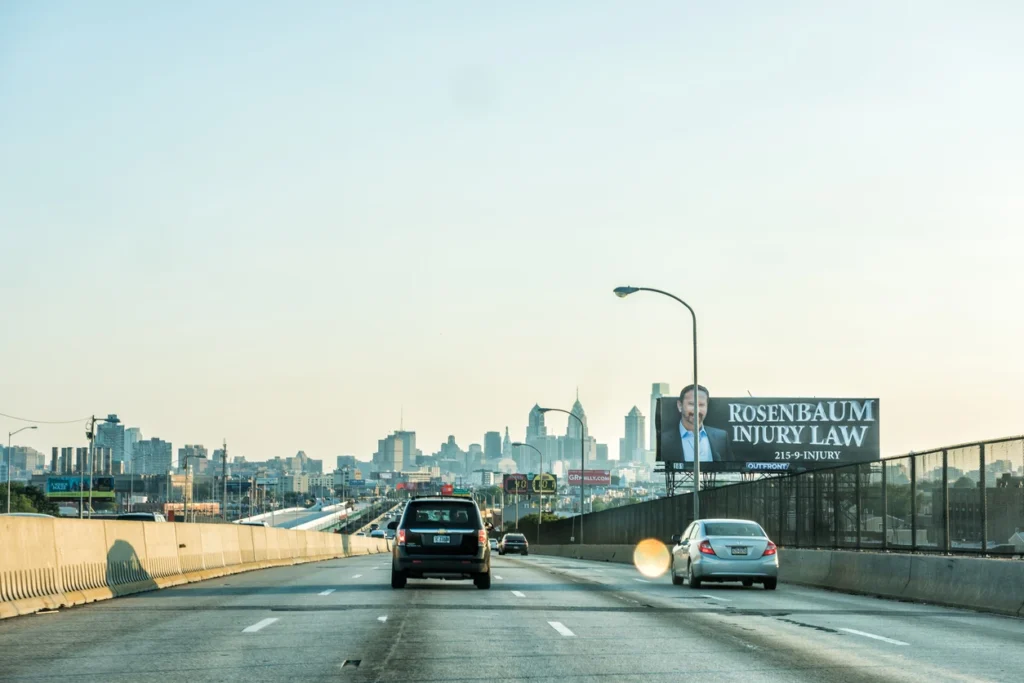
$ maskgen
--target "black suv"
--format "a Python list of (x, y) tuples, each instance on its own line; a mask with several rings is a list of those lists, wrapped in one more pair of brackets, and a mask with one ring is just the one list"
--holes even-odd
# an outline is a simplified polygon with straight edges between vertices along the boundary
[(396, 589), (404, 588), (409, 578), (472, 579), (479, 589), (489, 589), (491, 584), (490, 563), (490, 549), (487, 531), (476, 503), (472, 499), (453, 497), (425, 497), (409, 500), (400, 521), (388, 523), (388, 528), (396, 531), (393, 553), (391, 586)]

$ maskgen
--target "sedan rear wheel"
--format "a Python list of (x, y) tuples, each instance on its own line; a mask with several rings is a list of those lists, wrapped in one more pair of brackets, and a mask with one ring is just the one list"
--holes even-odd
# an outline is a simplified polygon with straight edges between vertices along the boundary
[(693, 575), (692, 563), (688, 564), (687, 574), (688, 584), (691, 589), (697, 589), (701, 587), (701, 580)]
[(672, 584), (678, 586), (682, 585), (684, 581), (683, 578), (677, 575), (675, 570), (674, 561), (670, 568)]

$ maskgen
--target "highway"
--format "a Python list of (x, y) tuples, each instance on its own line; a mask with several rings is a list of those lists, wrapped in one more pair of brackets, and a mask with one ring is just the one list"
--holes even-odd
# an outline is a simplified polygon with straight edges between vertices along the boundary
[(251, 572), (51, 613), (0, 621), (0, 681), (204, 682), (209, 681), (440, 681), (638, 681), (837, 681), (1021, 681), (1020, 647), (1024, 640), (1024, 620), (782, 585), (775, 592), (735, 586), (675, 587), (667, 577), (647, 579), (630, 566), (547, 557), (493, 557), (493, 588), (483, 592), (468, 582), (410, 581), (408, 589), (395, 591), (389, 587), (389, 555), (375, 555)]

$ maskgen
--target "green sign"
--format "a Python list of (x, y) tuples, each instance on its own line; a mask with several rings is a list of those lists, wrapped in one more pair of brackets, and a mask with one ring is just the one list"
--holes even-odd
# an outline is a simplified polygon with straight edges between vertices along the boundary
[(454, 488), (452, 495), (457, 496), (471, 496), (471, 491), (467, 488)]

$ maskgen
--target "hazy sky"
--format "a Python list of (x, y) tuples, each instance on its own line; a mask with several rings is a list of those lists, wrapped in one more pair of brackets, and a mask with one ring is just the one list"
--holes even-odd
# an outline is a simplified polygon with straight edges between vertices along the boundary
[[(0, 278), (4, 333), (0, 337), (0, 412), (52, 421), (115, 412), (145, 436), (214, 447), (226, 436), (233, 453), (259, 460), (304, 449), (311, 457), (369, 456), (401, 416), (428, 453), (452, 433), (463, 448), (508, 424), (520, 439), (533, 403), (569, 408), (578, 385), (594, 436), (616, 453), (625, 415), (635, 403), (648, 416), (650, 383), (667, 380), (676, 390), (690, 378), (690, 320), (678, 304), (649, 293), (619, 301), (610, 290), (623, 283), (665, 288), (687, 300), (698, 312), (702, 380), (718, 395), (881, 397), (883, 454), (1024, 432), (1024, 269), (1024, 88), (1024, 3), (1006, 2), (626, 2), (16, 2), (0, 2)], [(40, 448), (84, 443), (79, 424), (24, 433), (14, 441)], [(6, 432), (22, 425), (0, 417)], [(548, 424), (561, 434), (565, 416)]]

